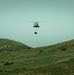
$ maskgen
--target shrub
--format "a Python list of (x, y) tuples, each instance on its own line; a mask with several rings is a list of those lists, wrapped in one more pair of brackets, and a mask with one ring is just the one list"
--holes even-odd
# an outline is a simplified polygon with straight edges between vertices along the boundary
[(7, 62), (5, 63), (3, 64), (5, 65), (9, 65), (11, 64)]
[(25, 70), (27, 68), (22, 68)]
[(10, 64), (14, 64), (12, 61)]
[(3, 70), (6, 72), (7, 72), (7, 70)]
[(66, 48), (62, 48), (62, 51), (66, 51)]
[(31, 49), (31, 47), (28, 47), (28, 49)]
[(19, 70), (17, 69), (13, 70), (15, 71)]
[(0, 72), (3, 72), (1, 69)]
[(9, 50), (12, 52), (14, 50)]
[(58, 48), (62, 50), (63, 51), (65, 51), (69, 48), (67, 47), (69, 46), (65, 45)]
[(6, 65), (4, 66), (13, 64), (13, 62), (9, 63), (10, 62), (7, 62), (3, 64)]
[(0, 63), (5, 63), (3, 61)]
[(40, 50), (39, 53), (43, 52), (44, 51)]

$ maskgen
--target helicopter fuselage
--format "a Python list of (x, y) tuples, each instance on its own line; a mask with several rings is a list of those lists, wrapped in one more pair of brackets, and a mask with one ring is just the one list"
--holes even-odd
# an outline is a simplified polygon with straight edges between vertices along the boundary
[(35, 22), (33, 27), (39, 28), (40, 27), (38, 23), (39, 22)]

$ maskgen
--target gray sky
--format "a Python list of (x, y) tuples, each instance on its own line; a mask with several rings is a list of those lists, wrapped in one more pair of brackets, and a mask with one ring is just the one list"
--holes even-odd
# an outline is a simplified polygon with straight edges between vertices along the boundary
[[(22, 42), (27, 45), (32, 47), (45, 46), (54, 44), (68, 40), (74, 39), (74, 0), (0, 0), (0, 38), (6, 38), (11, 39)], [(36, 35), (34, 34), (35, 28), (33, 28), (33, 23), (29, 21), (39, 21), (44, 23), (39, 23), (40, 27), (38, 30), (38, 34)]]

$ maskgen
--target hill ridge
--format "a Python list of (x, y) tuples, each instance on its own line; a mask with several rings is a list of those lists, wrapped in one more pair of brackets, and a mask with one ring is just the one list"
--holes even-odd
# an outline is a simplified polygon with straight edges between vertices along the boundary
[(3, 50), (5, 51), (6, 50), (10, 51), (8, 50), (12, 51), (13, 49), (14, 51), (17, 50), (25, 49), (29, 49), (32, 48), (20, 42), (15, 41), (10, 39), (0, 38), (0, 51)]
[[(28, 49), (28, 46), (27, 48), (23, 48), (22, 46), (19, 48), (18, 49), (19, 46), (16, 47), (15, 45), (15, 50), (11, 51), (8, 51), (6, 47), (4, 50), (7, 50), (7, 52), (5, 51), (0, 52), (0, 74), (3, 75), (70, 75), (74, 73), (74, 40), (71, 40), (69, 41), (64, 42), (49, 46), (43, 47), (34, 48)], [(16, 46), (18, 44), (17, 42)]]

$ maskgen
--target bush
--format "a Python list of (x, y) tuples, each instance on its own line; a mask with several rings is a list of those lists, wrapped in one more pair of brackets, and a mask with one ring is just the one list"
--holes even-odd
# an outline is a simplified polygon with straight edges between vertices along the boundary
[(0, 72), (3, 72), (1, 69)]
[(9, 50), (12, 52), (14, 50)]
[(66, 51), (68, 48), (68, 46), (66, 45), (64, 45), (58, 48), (62, 50), (62, 51)]
[(9, 63), (10, 62), (7, 62), (3, 64), (6, 65), (4, 66), (13, 64), (13, 62)]
[(7, 62), (5, 63), (3, 64), (5, 65), (9, 65), (11, 64)]
[(28, 49), (31, 49), (31, 47), (28, 47)]
[(43, 52), (44, 51), (40, 50), (39, 53)]
[(17, 69), (13, 70), (15, 71), (19, 70)]
[(7, 72), (7, 70), (3, 70), (6, 72)]
[(1, 63), (4, 63), (2, 60)]
[(62, 51), (66, 51), (66, 48), (62, 48)]
[(25, 70), (27, 68), (22, 68)]

